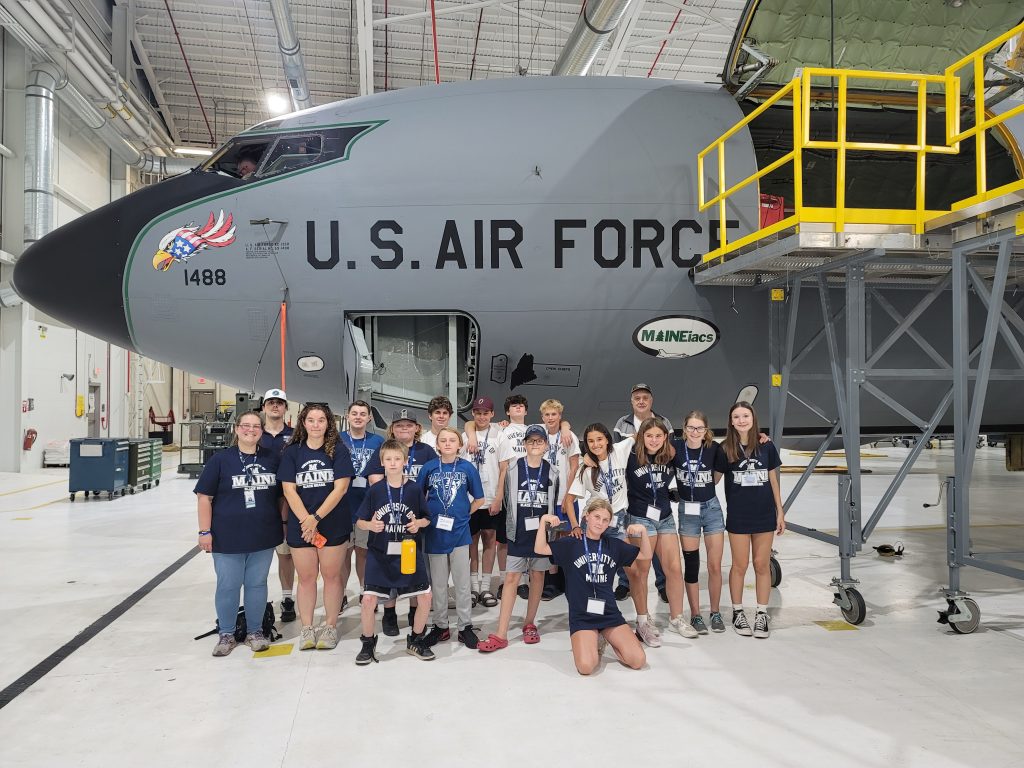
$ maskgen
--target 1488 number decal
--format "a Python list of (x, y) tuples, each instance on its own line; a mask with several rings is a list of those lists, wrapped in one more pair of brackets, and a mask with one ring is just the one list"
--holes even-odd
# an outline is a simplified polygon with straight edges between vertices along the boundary
[(222, 286), (226, 284), (226, 271), (223, 269), (198, 269), (192, 270), (184, 269), (184, 277), (186, 285)]

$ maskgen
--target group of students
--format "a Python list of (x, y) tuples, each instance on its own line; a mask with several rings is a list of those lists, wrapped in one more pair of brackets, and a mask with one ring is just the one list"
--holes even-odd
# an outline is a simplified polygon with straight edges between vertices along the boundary
[[(507, 648), (515, 600), (527, 599), (521, 640), (528, 645), (541, 642), (536, 617), (542, 597), (567, 596), (571, 647), (578, 672), (590, 675), (608, 643), (621, 663), (636, 670), (646, 663), (645, 647), (661, 646), (661, 635), (648, 604), (648, 578), (654, 563), (663, 575), (672, 629), (690, 639), (710, 632), (699, 605), (700, 536), (704, 537), (708, 560), (711, 632), (726, 631), (719, 604), (724, 533), (728, 530), (732, 557), (729, 581), (733, 629), (740, 635), (768, 638), (771, 542), (785, 527), (778, 482), (779, 453), (759, 430), (751, 404), (738, 402), (730, 410), (725, 440), (715, 443), (705, 415), (693, 410), (683, 420), (683, 439), (675, 439), (668, 421), (654, 412), (651, 387), (638, 383), (631, 391), (632, 412), (615, 424), (614, 437), (602, 423), (589, 424), (577, 440), (558, 400), (545, 400), (540, 407), (541, 423), (527, 424), (527, 398), (513, 394), (504, 401), (507, 420), (495, 425), (493, 401), (483, 396), (474, 401), (463, 433), (448, 425), (454, 410), (446, 397), (434, 398), (429, 405), (430, 429), (424, 430), (410, 410), (397, 410), (384, 438), (368, 432), (371, 408), (360, 400), (349, 405), (343, 432), (327, 404), (306, 404), (293, 431), (284, 426), (285, 392), (271, 389), (264, 397), (264, 414), (252, 410), (237, 416), (234, 444), (211, 457), (197, 483), (200, 548), (213, 554), (217, 583), (215, 602), (220, 630), (213, 656), (227, 656), (237, 644), (231, 629), (243, 589), (248, 645), (257, 652), (270, 646), (260, 629), (267, 598), (267, 577), (276, 547), (282, 588), (282, 620), (300, 619), (299, 649), (334, 649), (354, 552), (361, 607), (361, 645), (356, 664), (376, 663), (378, 603), (385, 603), (380, 627), (385, 635), (399, 635), (396, 600), (410, 598), (406, 652), (426, 661), (435, 658), (431, 647), (450, 638), (448, 584), (453, 584), (458, 642), (486, 654)], [(494, 607), (501, 601), (496, 630), (480, 640), (472, 623), (473, 606)], [(751, 628), (742, 606), (744, 579), (751, 558), (755, 567), (757, 608)], [(638, 619), (631, 629), (616, 603), (631, 595)], [(318, 577), (323, 579), (324, 622), (314, 627)], [(714, 490), (724, 477), (727, 520)], [(683, 617), (684, 591), (690, 607), (690, 621)], [(299, 577), (294, 601), (292, 567)]]

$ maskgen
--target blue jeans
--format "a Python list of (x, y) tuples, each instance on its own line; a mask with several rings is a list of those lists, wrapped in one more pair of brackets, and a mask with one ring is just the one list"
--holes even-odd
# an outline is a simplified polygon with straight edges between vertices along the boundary
[(247, 633), (260, 632), (266, 608), (268, 593), (268, 576), (275, 549), (271, 548), (257, 552), (236, 554), (212, 553), (217, 580), (215, 599), (216, 614), (221, 632), (233, 632), (236, 622), (240, 593), (244, 586), (244, 599)]

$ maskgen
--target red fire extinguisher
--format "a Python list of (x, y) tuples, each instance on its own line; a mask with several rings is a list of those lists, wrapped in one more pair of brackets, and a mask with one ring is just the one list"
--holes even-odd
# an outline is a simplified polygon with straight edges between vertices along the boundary
[(31, 450), (38, 436), (38, 432), (34, 429), (28, 429), (25, 434), (23, 445), (23, 450), (27, 452)]

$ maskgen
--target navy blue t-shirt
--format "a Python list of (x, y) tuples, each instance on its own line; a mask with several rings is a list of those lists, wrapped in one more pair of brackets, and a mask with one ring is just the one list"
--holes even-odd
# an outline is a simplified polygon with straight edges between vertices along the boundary
[[(457, 547), (470, 545), (472, 540), (469, 525), (472, 499), (483, 499), (484, 494), (479, 474), (474, 465), (464, 459), (458, 458), (451, 464), (442, 463), (439, 457), (425, 464), (417, 479), (417, 484), (425, 496), (431, 520), (426, 536), (426, 553), (431, 554), (449, 554)], [(453, 518), (452, 530), (444, 530), (439, 527), (438, 520), (441, 516)]]
[(678, 492), (682, 501), (699, 502), (709, 501), (716, 497), (714, 474), (720, 461), (718, 457), (725, 454), (720, 445), (714, 441), (697, 449), (691, 449), (686, 446), (685, 441), (673, 440), (673, 446), (676, 452), (674, 463)]
[(275, 453), (275, 455), (280, 456), (286, 446), (294, 431), (291, 426), (285, 425), (282, 431), (276, 435), (272, 435), (268, 432), (264, 430), (259, 441), (260, 446)]
[[(438, 456), (433, 448), (421, 442), (415, 442), (409, 449), (409, 456), (406, 463), (405, 478), (409, 480), (416, 480), (423, 466)], [(368, 477), (372, 475), (384, 475), (384, 470), (380, 460), (380, 452), (379, 447), (363, 472)]]
[[(424, 503), (420, 487), (412, 481), (406, 481), (401, 489), (391, 488), (389, 497), (386, 479), (369, 487), (357, 514), (357, 519), (366, 520), (379, 519), (385, 522), (385, 530), (379, 533), (368, 531), (368, 548), (386, 553), (390, 541), (401, 541), (407, 538), (415, 538), (417, 542), (417, 550), (422, 551), (424, 532), (420, 531), (414, 536), (408, 533), (405, 527), (413, 518), (428, 518), (429, 514)], [(396, 561), (401, 555), (393, 555)]]
[[(214, 453), (206, 463), (194, 489), (195, 493), (212, 497), (213, 512), (211, 528), (214, 552), (232, 554), (257, 552), (275, 547), (283, 541), (283, 529), (278, 506), (279, 488), (276, 475), (280, 459), (277, 454), (259, 447), (256, 454), (241, 454), (237, 447), (229, 447)], [(253, 492), (255, 506), (247, 509), (245, 496), (247, 487)]]
[[(333, 460), (323, 449), (312, 449), (304, 443), (289, 444), (282, 455), (278, 475), (279, 481), (294, 483), (298, 494), (308, 514), (314, 514), (333, 490), (335, 480), (355, 476), (348, 448), (340, 441), (335, 447)], [(333, 509), (320, 514), (323, 519), (316, 527), (332, 546), (343, 543), (351, 534), (352, 524), (351, 516), (342, 513), (342, 504), (340, 503)], [(288, 546), (308, 546), (302, 539), (300, 525), (295, 513), (291, 510), (288, 521)]]
[[(565, 587), (569, 609), (569, 619), (570, 633), (580, 630), (591, 629), (597, 630), (625, 623), (612, 590), (612, 580), (618, 568), (631, 565), (640, 552), (638, 547), (610, 536), (603, 536), (599, 541), (567, 537), (549, 542), (552, 552), (552, 562), (561, 567), (565, 577)], [(587, 611), (588, 600), (594, 598), (604, 603), (604, 614), (592, 614)]]
[(368, 475), (365, 471), (384, 440), (380, 435), (366, 433), (363, 438), (355, 439), (345, 430), (341, 435), (341, 439), (350, 452), (355, 475), (347, 493), (343, 498), (344, 509), (348, 509), (354, 522), (368, 487), (364, 483)]
[(770, 472), (781, 466), (781, 460), (775, 445), (769, 442), (762, 445), (756, 443), (753, 449), (741, 454), (735, 462), (730, 462), (723, 449), (717, 470), (723, 472), (728, 515), (727, 531), (740, 534), (767, 532), (775, 529), (777, 513), (774, 496), (770, 481)]
[[(628, 514), (646, 519), (649, 505), (654, 504), (661, 510), (661, 521), (673, 515), (667, 489), (675, 471), (674, 467), (649, 462), (644, 465), (640, 464), (635, 453), (631, 453), (627, 462), (626, 478), (627, 484)], [(655, 491), (652, 495), (652, 484)]]
[(548, 495), (553, 491), (554, 475), (551, 471), (551, 465), (543, 459), (540, 468), (529, 468), (525, 458), (519, 458), (518, 463), (518, 487), (516, 491), (517, 515), (515, 540), (508, 541), (508, 555), (530, 558), (543, 557), (534, 551), (537, 529), (527, 529), (527, 519), (538, 519), (548, 512), (549, 504)]

